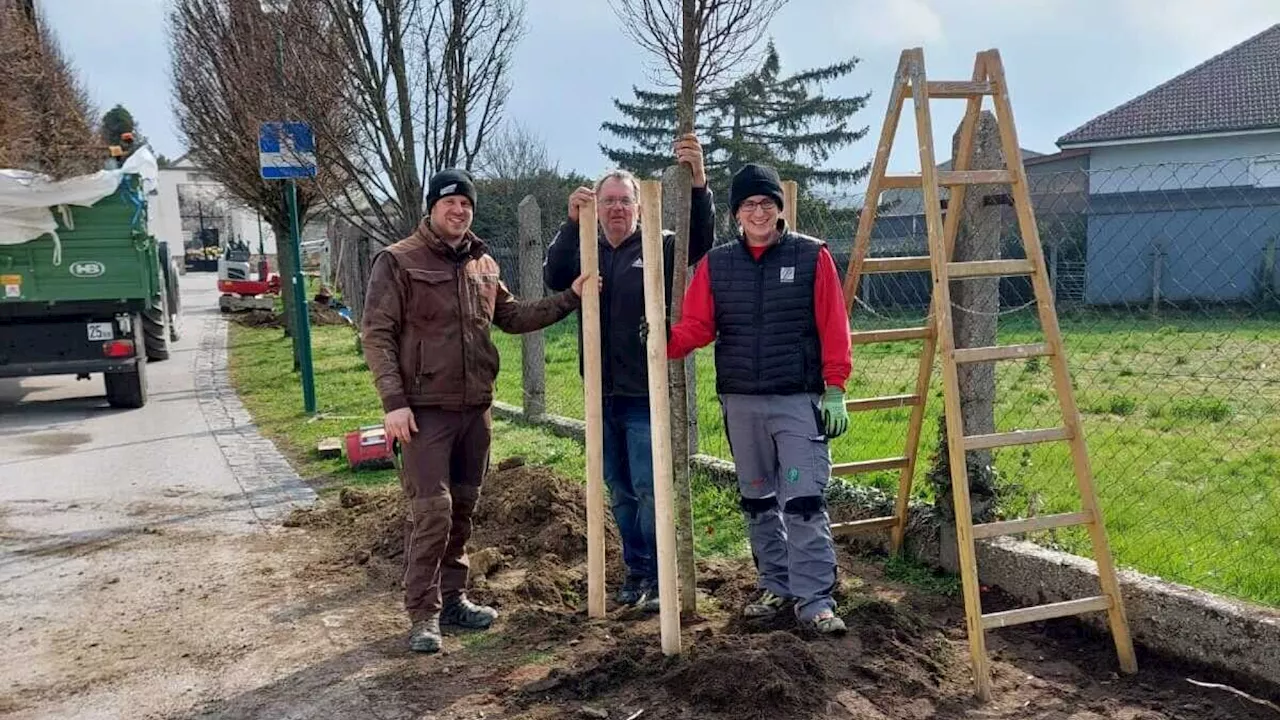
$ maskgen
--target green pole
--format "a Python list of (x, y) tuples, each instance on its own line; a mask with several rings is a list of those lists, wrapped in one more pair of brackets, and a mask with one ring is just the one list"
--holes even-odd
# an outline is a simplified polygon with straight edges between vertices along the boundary
[(287, 196), (290, 221), (290, 244), (294, 262), (292, 282), (295, 301), (297, 342), (304, 403), (304, 411), (308, 414), (315, 414), (316, 404), (308, 306), (306, 295), (305, 282), (302, 271), (302, 257), (297, 209), (296, 190), (296, 181), (289, 179)]
[[(305, 414), (315, 415), (316, 404), (308, 306), (306, 298), (305, 282), (302, 271), (302, 256), (297, 208), (297, 194), (296, 181), (290, 178), (287, 182), (286, 198), (290, 225), (289, 249), (293, 262), (293, 271), (291, 282), (295, 312), (295, 335), (294, 339), (295, 359), (301, 378)], [(277, 24), (277, 72), (283, 95), (284, 79), (284, 46), (282, 25)]]

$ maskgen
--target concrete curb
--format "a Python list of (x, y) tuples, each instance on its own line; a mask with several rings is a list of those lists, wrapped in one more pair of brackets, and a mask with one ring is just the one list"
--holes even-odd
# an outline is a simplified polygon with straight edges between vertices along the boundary
[[(1157, 653), (1223, 671), (1244, 684), (1280, 688), (1280, 611), (1227, 598), (1128, 570), (1118, 572), (1132, 636), (1137, 645)], [(1100, 594), (1094, 561), (1018, 540), (999, 538), (977, 543), (980, 582), (999, 588), (1025, 607)], [(907, 544), (909, 553), (928, 564), (955, 572), (957, 567), (954, 534), (938, 523), (927, 505), (912, 508)], [(494, 415), (508, 420), (546, 427), (556, 434), (583, 441), (586, 426), (581, 421), (549, 415), (534, 423), (527, 423), (521, 407), (494, 402)], [(853, 493), (833, 501), (834, 511), (853, 519), (884, 514), (893, 501), (879, 492)], [(732, 463), (709, 456), (695, 454), (690, 464), (726, 484), (737, 482)], [(1087, 626), (1107, 631), (1105, 612), (1078, 616)], [(862, 541), (887, 549), (887, 534), (866, 536)]]
[(226, 460), (256, 517), (261, 521), (272, 522), (285, 518), (294, 508), (309, 506), (315, 502), (316, 494), (298, 475), (272, 442), (260, 434), (232, 385), (228, 374), (227, 323), (224, 317), (217, 315), (208, 318), (201, 328), (200, 344), (196, 357), (196, 390), (202, 412)]

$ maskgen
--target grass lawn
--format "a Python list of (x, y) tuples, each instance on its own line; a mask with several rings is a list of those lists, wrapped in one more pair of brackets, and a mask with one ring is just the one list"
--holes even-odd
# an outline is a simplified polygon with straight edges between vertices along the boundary
[[(1177, 582), (1280, 607), (1280, 368), (1280, 315), (1243, 317), (1169, 312), (1157, 320), (1141, 315), (1092, 311), (1062, 314), (1062, 326), (1094, 472), (1115, 555), (1122, 565)], [(1003, 489), (1002, 508), (1009, 517), (1070, 511), (1079, 508), (1065, 442), (996, 450), (995, 463)], [(1048, 364), (1039, 358), (997, 364), (996, 427), (1001, 431), (1061, 425)], [(849, 397), (868, 397), (911, 392), (920, 345), (916, 342), (857, 347)], [(547, 407), (552, 413), (581, 419), (583, 409), (574, 319), (546, 331)], [(908, 411), (900, 409), (855, 415), (852, 431), (832, 444), (836, 462), (901, 455)], [(711, 349), (697, 353), (701, 452), (729, 458), (715, 391)], [(493, 333), (504, 358), (498, 384), (498, 399), (521, 404), (520, 338)], [(999, 344), (1035, 342), (1042, 338), (1034, 314), (1026, 310), (999, 319)], [(940, 409), (940, 374), (935, 370), (923, 437), (925, 458), (933, 452)], [(1080, 530), (1045, 532), (1034, 540), (1088, 556), (1088, 537)], [(857, 314), (859, 328), (917, 325), (922, 318), (872, 316)], [(893, 472), (858, 479), (885, 489), (897, 487)], [(915, 492), (926, 499), (931, 494), (923, 478), (929, 462), (919, 462)]]
[[(346, 484), (379, 484), (397, 481), (394, 470), (351, 472), (344, 458), (325, 460), (314, 457), (315, 443), (323, 437), (338, 436), (358, 426), (381, 423), (383, 414), (363, 357), (355, 353), (354, 336), (349, 328), (338, 326), (312, 327), (313, 350), (319, 418), (312, 420), (303, 415), (300, 383), (292, 368), (290, 343), (278, 329), (247, 328), (232, 322), (229, 329), (230, 374), (237, 391), (263, 433), (293, 459), (295, 467), (303, 477), (325, 481), (321, 492), (331, 492)], [(738, 508), (736, 492), (715, 485), (704, 476), (694, 476), (695, 551), (700, 555), (747, 555), (744, 523)], [(492, 452), (494, 462), (506, 457), (523, 456), (529, 463), (549, 466), (571, 478), (583, 478), (584, 460), (582, 444), (535, 428), (495, 419)]]

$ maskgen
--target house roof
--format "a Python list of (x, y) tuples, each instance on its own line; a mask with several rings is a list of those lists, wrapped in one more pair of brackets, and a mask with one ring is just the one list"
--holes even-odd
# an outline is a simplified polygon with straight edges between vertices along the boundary
[(1093, 119), (1058, 139), (1059, 147), (1086, 145), (1110, 141), (1280, 128), (1280, 24), (1277, 24), (1145, 93)]

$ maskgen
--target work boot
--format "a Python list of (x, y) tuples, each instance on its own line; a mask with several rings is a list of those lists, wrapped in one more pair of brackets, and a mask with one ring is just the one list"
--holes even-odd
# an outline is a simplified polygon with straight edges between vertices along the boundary
[(810, 620), (810, 625), (818, 632), (825, 635), (843, 635), (847, 630), (845, 623), (830, 609), (825, 609), (821, 611)]
[(477, 605), (468, 600), (464, 593), (445, 600), (440, 619), (440, 624), (468, 630), (485, 630), (489, 628), (497, 617), (497, 611), (491, 607)]
[(412, 626), (409, 638), (409, 646), (412, 651), (422, 653), (435, 653), (440, 650), (442, 642), (439, 614), (414, 622)]
[(761, 619), (773, 617), (787, 605), (787, 599), (766, 589), (761, 591), (757, 599), (749, 603), (744, 607), (743, 614), (746, 618), (755, 619)]
[(645, 613), (654, 613), (659, 612), (660, 606), (659, 585), (657, 579), (651, 579), (645, 582), (640, 597), (634, 605)]
[(615, 600), (619, 605), (628, 606), (634, 605), (640, 600), (645, 588), (645, 581), (641, 578), (634, 578), (629, 575), (621, 588), (615, 593)]

